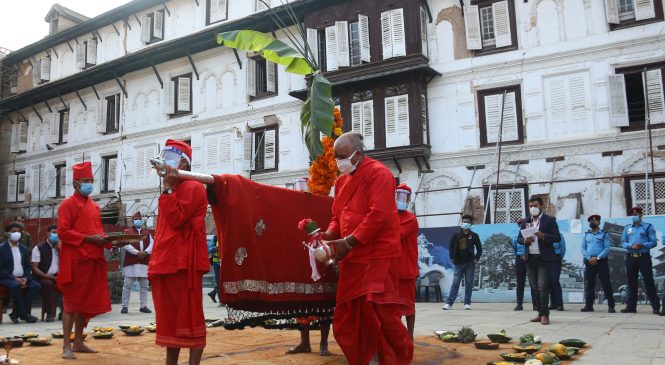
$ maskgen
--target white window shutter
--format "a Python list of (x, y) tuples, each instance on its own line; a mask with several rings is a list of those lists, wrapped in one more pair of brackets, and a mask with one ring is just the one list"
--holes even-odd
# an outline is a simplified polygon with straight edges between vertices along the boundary
[(176, 90), (174, 81), (168, 81), (164, 83), (163, 93), (164, 101), (164, 112), (170, 115), (175, 113), (175, 94)]
[(17, 175), (13, 174), (8, 176), (8, 183), (7, 198), (7, 202), (16, 202), (17, 200), (17, 183), (18, 185)]
[(209, 12), (209, 22), (212, 23), (216, 22), (220, 20), (219, 10), (219, 4), (220, 0), (210, 0), (210, 6), (208, 10)]
[(608, 79), (609, 92), (610, 126), (615, 127), (625, 127), (629, 126), (629, 118), (628, 111), (624, 75), (610, 75)]
[(247, 85), (248, 95), (253, 97), (257, 95), (256, 88), (256, 61), (251, 59), (248, 59), (247, 70)]
[(482, 50), (482, 42), (480, 25), (479, 8), (477, 5), (464, 6), (464, 17), (466, 36), (466, 42), (468, 50)]
[(390, 97), (385, 99), (385, 122), (386, 144), (386, 148), (394, 147), (398, 145), (398, 141), (397, 118), (398, 118), (397, 113), (398, 113), (397, 106), (397, 97)]
[(107, 190), (110, 191), (115, 191), (116, 187), (116, 178), (117, 162), (117, 158), (107, 159), (108, 167), (108, 176), (104, 176), (107, 180)]
[(228, 18), (227, 8), (227, 0), (217, 0), (218, 2), (218, 20), (224, 20)]
[(49, 57), (45, 57), (40, 60), (40, 72), (41, 80), (48, 81), (50, 80), (51, 59)]
[(85, 64), (86, 48), (85, 42), (83, 42), (76, 45), (76, 67), (80, 69), (84, 69), (85, 68)]
[(277, 91), (277, 79), (276, 75), (277, 71), (276, 64), (266, 60), (266, 79), (267, 84), (266, 88), (267, 92), (273, 92), (273, 93)]
[[(518, 133), (519, 123), (517, 119), (516, 96), (515, 92), (507, 92), (506, 95), (506, 99), (504, 107), (503, 115), (503, 119), (502, 142), (515, 141), (519, 139)], [(586, 99), (582, 99), (584, 103)]]
[(374, 110), (373, 101), (369, 100), (362, 103), (362, 133), (364, 140), (364, 144), (367, 150), (372, 150), (375, 148), (374, 127)]
[(393, 52), (392, 57), (406, 56), (406, 40), (405, 25), (403, 8), (391, 10), (392, 46)]
[(48, 143), (54, 144), (55, 143), (59, 143), (60, 123), (60, 113), (48, 113), (44, 115), (46, 116), (45, 121), (49, 124), (50, 130), (49, 129)]
[(19, 125), (19, 150), (22, 151), (27, 151), (28, 135), (28, 123), (26, 122), (20, 122)]
[(45, 163), (46, 173), (46, 179), (45, 183), (47, 187), (46, 197), (51, 198), (56, 198), (57, 171), (54, 165), (49, 163)]
[(422, 54), (427, 57), (429, 57), (428, 43), (428, 19), (427, 12), (425, 8), (421, 6), (420, 9), (420, 26), (421, 46)]
[(262, 11), (268, 9), (268, 6), (265, 4), (270, 4), (270, 0), (265, 0), (261, 1), (259, 0), (255, 0), (256, 5), (255, 6), (257, 12)]
[(406, 146), (410, 145), (410, 141), (409, 110), (408, 95), (401, 95), (397, 97), (397, 106), (398, 110), (397, 115), (397, 124), (398, 142), (398, 146)]
[(155, 11), (153, 17), (154, 20), (153, 25), (153, 36), (156, 38), (163, 39), (164, 35), (163, 33), (164, 31), (164, 13), (160, 11)]
[[(62, 142), (66, 142), (68, 141), (69, 123), (69, 113), (68, 111), (65, 115), (64, 119), (62, 122)], [(58, 121), (60, 117), (58, 114)]]
[(145, 43), (149, 43), (151, 41), (152, 19), (149, 15), (144, 15), (141, 20), (141, 41)]
[(33, 62), (32, 76), (33, 82), (33, 86), (38, 86), (41, 82), (41, 69), (40, 60), (37, 60)]
[(206, 150), (205, 161), (207, 169), (211, 172), (217, 172), (219, 166), (220, 152), (220, 135), (218, 134), (206, 136)]
[(96, 38), (92, 38), (87, 41), (86, 60), (86, 64), (92, 65), (96, 65), (97, 61), (97, 40)]
[(314, 60), (316, 60), (317, 65), (320, 69), (323, 66), (317, 64), (321, 61), (319, 59), (318, 40), (318, 31), (315, 29), (307, 28), (307, 42), (310, 52), (312, 53), (311, 56)]
[(335, 23), (335, 28), (337, 47), (337, 55), (338, 67), (349, 67), (350, 65), (349, 39), (348, 28), (348, 21), (339, 21)]
[(266, 130), (264, 133), (264, 169), (274, 169), (276, 166), (276, 130)]
[(654, 70), (650, 70), (646, 72), (646, 79), (648, 107), (648, 111), (651, 124), (657, 124), (665, 122), (664, 100), (661, 69), (656, 69)]
[(501, 119), (501, 113), (503, 94), (484, 95), (484, 106), (486, 130), (486, 139), (488, 143), (497, 143)]
[(40, 175), (40, 168), (39, 164), (32, 165), (31, 182), (31, 193), (33, 201), (37, 201), (41, 200), (41, 195), (43, 195), (44, 191), (40, 189), (41, 178)]
[(219, 150), (219, 159), (221, 163), (221, 168), (222, 172), (226, 173), (230, 173), (233, 171), (232, 150), (232, 138), (233, 132), (227, 132), (220, 135)]
[(244, 133), (243, 136), (243, 171), (249, 171), (253, 170), (254, 164), (253, 162), (254, 158), (254, 133)]
[(388, 59), (393, 57), (392, 31), (392, 24), (391, 11), (386, 11), (381, 13), (381, 20), (382, 42), (382, 46), (383, 60)]
[(191, 91), (191, 79), (187, 77), (178, 77), (178, 101), (177, 103), (178, 111), (186, 112), (191, 111), (190, 99)]
[(60, 185), (60, 195), (62, 196), (66, 196), (67, 178), (67, 169), (66, 165), (61, 167), (58, 173), (58, 177)]
[(362, 102), (351, 103), (351, 122), (352, 132), (358, 133), (362, 133)]
[(618, 4), (619, 0), (605, 0), (605, 8), (606, 12), (607, 22), (611, 24), (619, 24), (620, 22)]
[(97, 119), (96, 126), (97, 132), (103, 134), (107, 132), (107, 113), (108, 103), (106, 99), (102, 99), (97, 102)]
[(511, 33), (509, 9), (508, 1), (501, 1), (492, 4), (492, 7), (494, 19), (494, 27), (496, 46), (498, 48), (512, 45), (512, 37)]
[(19, 144), (19, 138), (20, 140), (19, 133), (20, 127), (19, 123), (13, 123), (11, 127), (11, 133), (10, 152), (13, 153), (17, 153), (20, 151)]
[(358, 28), (360, 44), (361, 58), (361, 62), (370, 62), (371, 58), (370, 46), (369, 23), (369, 19), (367, 15), (358, 14)]
[(66, 168), (65, 179), (65, 183), (64, 187), (65, 196), (69, 196), (73, 194), (74, 191), (73, 186), (73, 172), (70, 166), (69, 168)]
[(634, 0), (635, 16), (635, 20), (637, 21), (654, 18), (656, 15), (655, 13), (654, 0)]
[(326, 71), (333, 71), (338, 70), (339, 66), (337, 57), (338, 53), (337, 48), (337, 43), (336, 26), (325, 27), (326, 49), (326, 60), (327, 64), (326, 67)]
[(25, 201), (26, 180), (26, 173), (22, 173), (18, 175), (17, 180), (17, 201), (21, 201), (19, 202)]

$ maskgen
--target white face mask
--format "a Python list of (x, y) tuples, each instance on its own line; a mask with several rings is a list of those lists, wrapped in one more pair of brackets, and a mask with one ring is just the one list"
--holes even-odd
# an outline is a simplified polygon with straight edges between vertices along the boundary
[(356, 150), (352, 155), (347, 158), (343, 159), (336, 159), (336, 162), (341, 175), (346, 175), (351, 173), (356, 170), (357, 163), (355, 164), (352, 163), (351, 160), (357, 152)]
[(540, 213), (540, 209), (537, 207), (530, 207), (530, 212), (531, 216), (535, 217), (539, 215)]
[(11, 232), (9, 236), (9, 240), (15, 242), (19, 241), (21, 237), (21, 232)]

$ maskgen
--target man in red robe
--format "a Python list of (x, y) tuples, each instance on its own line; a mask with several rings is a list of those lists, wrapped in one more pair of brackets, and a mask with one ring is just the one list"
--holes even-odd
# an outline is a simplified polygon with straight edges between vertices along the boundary
[(152, 284), (152, 291), (156, 317), (156, 344), (167, 347), (166, 365), (177, 365), (181, 348), (190, 348), (189, 364), (199, 364), (206, 344), (206, 331), (202, 299), (202, 276), (209, 271), (208, 252), (206, 238), (205, 219), (208, 203), (205, 189), (201, 183), (193, 181), (177, 180), (177, 170), (190, 170), (191, 164), (192, 148), (184, 141), (167, 140), (161, 156), (166, 162), (166, 173), (163, 177), (163, 191), (158, 204), (158, 217), (153, 249), (148, 268), (148, 276)]
[(391, 172), (380, 162), (364, 156), (362, 138), (358, 133), (345, 133), (335, 141), (334, 154), (341, 174), (335, 185), (335, 196), (332, 212), (332, 218), (324, 237), (335, 250), (335, 258), (339, 263), (339, 279), (337, 288), (335, 313), (333, 319), (333, 333), (347, 360), (352, 365), (365, 365), (377, 355), (380, 364), (410, 364), (413, 356), (413, 346), (406, 329), (401, 321), (399, 289), (400, 224), (394, 197), (395, 189), (395, 180)]
[[(58, 289), (62, 294), (64, 311), (63, 318), (63, 359), (75, 359), (73, 352), (92, 353), (96, 351), (83, 344), (83, 329), (92, 317), (111, 311), (110, 295), (107, 280), (107, 272), (104, 248), (109, 246), (104, 239), (99, 206), (89, 196), (95, 188), (91, 162), (85, 162), (72, 166), (74, 194), (62, 202), (58, 210), (58, 236), (61, 243), (59, 269), (57, 280)], [(74, 325), (75, 337), (72, 347), (69, 336)]]
[(403, 301), (403, 305), (401, 315), (406, 317), (407, 328), (412, 341), (415, 322), (415, 294), (416, 288), (415, 281), (419, 274), (418, 259), (418, 248), (417, 237), (419, 228), (416, 216), (407, 210), (410, 202), (411, 188), (403, 182), (396, 188), (396, 199), (401, 230), (401, 249), (399, 283), (400, 296)]

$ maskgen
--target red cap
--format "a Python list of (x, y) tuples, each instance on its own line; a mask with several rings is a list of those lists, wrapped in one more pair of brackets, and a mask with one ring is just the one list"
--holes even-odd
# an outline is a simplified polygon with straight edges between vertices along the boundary
[(588, 217), (588, 221), (595, 220), (601, 221), (599, 220), (601, 220), (601, 216), (599, 215), (596, 214), (592, 215)]
[(402, 183), (396, 187), (396, 190), (405, 190), (409, 192), (410, 193), (412, 192), (411, 188), (407, 185), (404, 183)]
[(637, 212), (638, 214), (642, 214), (643, 212), (643, 208), (639, 207), (634, 207), (630, 209), (629, 213), (631, 214)]
[(89, 179), (93, 179), (92, 165), (91, 162), (82, 162), (84, 163), (77, 164), (72, 166), (73, 174), (73, 180)]
[(186, 155), (191, 163), (192, 155), (192, 149), (190, 145), (183, 141), (168, 139), (166, 142), (166, 146), (170, 146), (176, 148)]

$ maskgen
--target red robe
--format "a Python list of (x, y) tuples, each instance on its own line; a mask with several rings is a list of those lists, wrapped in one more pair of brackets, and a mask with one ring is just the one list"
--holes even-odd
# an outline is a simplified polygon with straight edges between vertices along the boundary
[(401, 250), (402, 254), (400, 258), (400, 275), (399, 273), (400, 282), (399, 286), (400, 292), (400, 296), (403, 301), (402, 315), (406, 316), (415, 314), (415, 279), (419, 276), (418, 259), (418, 247), (417, 238), (419, 226), (415, 215), (407, 211), (399, 211), (398, 214), (400, 220), (401, 232)]
[(400, 306), (399, 289), (400, 225), (394, 196), (395, 180), (392, 174), (382, 163), (366, 157), (353, 174), (341, 176), (336, 183), (332, 218), (328, 229), (344, 237), (352, 234), (359, 242), (339, 264), (340, 269), (335, 313), (333, 319), (333, 332), (350, 365), (367, 364), (378, 351), (381, 364), (410, 364), (413, 354), (413, 347), (408, 333), (400, 318)]
[(61, 242), (59, 269), (57, 284), (63, 298), (64, 311), (68, 313), (78, 313), (84, 315), (86, 326), (89, 318), (111, 311), (110, 295), (108, 287), (106, 261), (104, 255), (104, 247), (95, 244), (84, 242), (85, 236), (96, 235), (104, 235), (99, 206), (90, 199), (75, 192), (71, 197), (65, 199), (58, 209), (58, 235)]
[(203, 184), (192, 181), (179, 181), (173, 188), (172, 194), (161, 194), (158, 205), (159, 212), (153, 249), (148, 268), (148, 275), (152, 284), (152, 292), (156, 315), (156, 344), (168, 347), (204, 348), (206, 344), (206, 331), (202, 300), (202, 275), (209, 271), (209, 265), (206, 238), (205, 219), (208, 201)]

